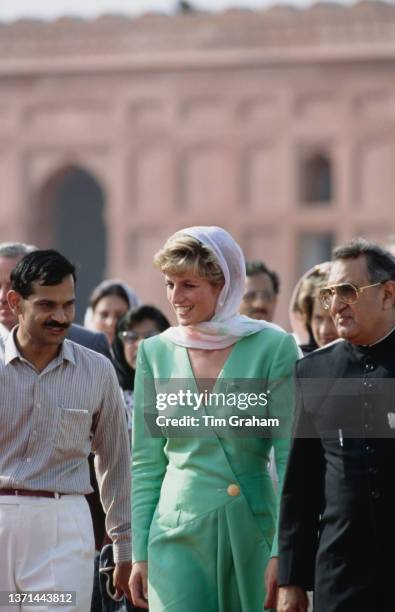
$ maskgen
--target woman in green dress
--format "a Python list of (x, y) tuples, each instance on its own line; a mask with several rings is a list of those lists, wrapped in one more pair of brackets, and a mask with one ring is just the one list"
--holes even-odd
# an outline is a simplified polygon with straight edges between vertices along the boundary
[(135, 605), (148, 608), (153, 612), (261, 612), (264, 600), (268, 608), (274, 608), (276, 599), (277, 541), (277, 501), (267, 469), (270, 450), (274, 447), (280, 489), (287, 458), (292, 420), (292, 374), (298, 351), (294, 339), (275, 325), (238, 315), (238, 308), (244, 291), (245, 265), (241, 249), (225, 230), (215, 227), (194, 227), (182, 230), (171, 237), (155, 258), (155, 264), (164, 273), (168, 299), (176, 313), (178, 325), (140, 344), (137, 362), (133, 440), (132, 498), (133, 564), (131, 586)]

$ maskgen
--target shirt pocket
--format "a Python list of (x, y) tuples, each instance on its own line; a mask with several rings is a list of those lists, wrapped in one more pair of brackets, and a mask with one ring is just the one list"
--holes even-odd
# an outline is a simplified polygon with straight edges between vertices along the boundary
[(60, 407), (58, 425), (55, 440), (56, 451), (60, 454), (65, 455), (71, 454), (75, 457), (82, 456), (86, 456), (89, 451), (91, 443), (91, 434), (92, 417), (88, 409), (67, 407)]

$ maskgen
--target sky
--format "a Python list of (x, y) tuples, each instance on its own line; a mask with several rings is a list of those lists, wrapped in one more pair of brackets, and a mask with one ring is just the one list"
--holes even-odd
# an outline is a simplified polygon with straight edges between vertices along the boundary
[[(0, 0), (0, 21), (13, 21), (19, 18), (30, 17), (51, 20), (63, 15), (76, 16), (86, 18), (93, 18), (103, 13), (122, 14), (133, 16), (149, 11), (172, 12), (177, 4), (177, 0)], [(232, 7), (259, 9), (276, 4), (290, 4), (302, 6), (310, 5), (312, 0), (189, 0), (196, 8), (204, 10), (222, 10)], [(351, 4), (353, 0), (343, 0), (343, 3)]]

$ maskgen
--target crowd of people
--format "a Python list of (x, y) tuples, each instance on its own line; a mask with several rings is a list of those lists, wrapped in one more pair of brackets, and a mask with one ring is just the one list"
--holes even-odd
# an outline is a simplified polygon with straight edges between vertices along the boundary
[[(167, 298), (176, 316), (173, 326), (156, 306), (141, 302), (134, 290), (118, 279), (106, 279), (92, 291), (82, 327), (75, 324), (76, 267), (60, 253), (20, 243), (0, 243), (0, 374), (2, 390), (0, 442), (0, 541), (2, 545), (0, 592), (34, 597), (37, 610), (50, 610), (61, 603), (65, 609), (95, 612), (149, 610), (156, 612), (259, 612), (264, 608), (281, 612), (307, 612), (312, 591), (315, 612), (392, 612), (392, 552), (395, 542), (391, 527), (395, 498), (390, 471), (394, 456), (395, 410), (391, 383), (395, 370), (395, 259), (389, 250), (360, 238), (334, 250), (332, 262), (322, 262), (304, 274), (293, 291), (290, 307), (291, 334), (274, 324), (280, 285), (279, 275), (261, 261), (246, 261), (239, 246), (229, 233), (219, 227), (191, 227), (174, 233), (152, 259), (165, 278)], [(11, 604), (1, 600), (0, 610)]]

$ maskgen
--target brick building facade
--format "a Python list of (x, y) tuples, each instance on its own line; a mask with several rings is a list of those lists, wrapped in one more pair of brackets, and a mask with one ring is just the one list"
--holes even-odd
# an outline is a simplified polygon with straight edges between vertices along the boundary
[(221, 224), (234, 234), (249, 258), (262, 258), (281, 274), (283, 289), (277, 321), (287, 326), (287, 303), (295, 280), (304, 269), (328, 256), (331, 246), (358, 233), (379, 240), (395, 230), (393, 199), (395, 180), (395, 5), (364, 1), (350, 7), (322, 4), (303, 10), (280, 7), (258, 12), (234, 10), (218, 14), (193, 12), (170, 17), (151, 13), (136, 19), (105, 16), (91, 22), (66, 18), (50, 23), (22, 21), (0, 26), (0, 240), (16, 239), (59, 248), (81, 263), (80, 297), (83, 302), (90, 288), (104, 276), (118, 276), (131, 284), (145, 301), (165, 305), (163, 283), (151, 265), (152, 255), (175, 229), (194, 224)]

